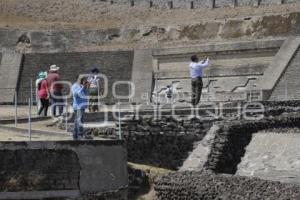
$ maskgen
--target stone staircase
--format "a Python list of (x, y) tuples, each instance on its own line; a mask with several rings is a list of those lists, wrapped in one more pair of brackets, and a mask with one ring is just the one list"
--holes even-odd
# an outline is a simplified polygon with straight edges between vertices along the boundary
[(279, 100), (296, 99), (300, 99), (300, 90), (299, 92), (300, 83), (299, 79), (300, 75), (300, 67), (299, 69), (300, 63), (300, 37), (291, 37), (285, 41), (280, 50), (277, 54), (270, 66), (262, 78), (259, 80), (258, 87), (262, 88), (265, 97), (271, 100)]
[[(115, 85), (116, 81), (131, 81), (133, 57), (133, 51), (108, 51), (106, 52), (88, 52), (66, 53), (52, 53), (30, 54), (26, 54), (24, 58), (23, 67), (20, 77), (18, 92), (19, 92), (18, 99), (19, 102), (27, 102), (30, 95), (30, 79), (34, 82), (39, 71), (43, 70), (48, 71), (50, 65), (55, 64), (60, 67), (61, 80), (68, 82), (65, 86), (65, 94), (68, 94), (70, 89), (70, 84), (74, 83), (77, 75), (82, 74), (88, 74), (91, 69), (96, 66), (100, 69), (100, 73), (104, 74), (107, 78), (107, 95), (101, 99), (103, 103), (112, 103), (117, 101), (113, 94), (113, 86), (115, 86), (116, 94), (122, 96), (128, 96), (130, 88), (129, 84), (122, 82), (118, 82), (121, 84)], [(102, 78), (101, 84), (105, 85)], [(128, 102), (128, 98), (123, 100)]]

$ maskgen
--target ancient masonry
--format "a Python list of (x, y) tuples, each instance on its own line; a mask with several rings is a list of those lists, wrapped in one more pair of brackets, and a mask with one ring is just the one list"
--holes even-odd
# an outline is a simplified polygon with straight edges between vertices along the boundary
[[(90, 200), (94, 199), (113, 200), (134, 199), (134, 195), (140, 193), (140, 186), (145, 183), (144, 191), (153, 188), (158, 200), (205, 199), (273, 199), (300, 200), (300, 151), (299, 147), (300, 119), (300, 69), (300, 11), (290, 9), (300, 5), (300, 0), (79, 0), (74, 3), (58, 1), (36, 1), (34, 5), (27, 0), (12, 1), (8, 3), (0, 2), (0, 14), (10, 16), (8, 22), (0, 23), (0, 109), (9, 105), (27, 105), (35, 96), (31, 93), (38, 71), (48, 70), (50, 65), (55, 64), (60, 67), (61, 78), (64, 82), (65, 102), (71, 103), (70, 86), (78, 74), (86, 74), (96, 66), (104, 76), (100, 81), (104, 91), (99, 112), (85, 114), (86, 127), (84, 133), (97, 139), (89, 141), (62, 141), (0, 142), (0, 199), (65, 199)], [(196, 108), (191, 108), (191, 83), (188, 65), (194, 53), (201, 58), (210, 57), (212, 64), (204, 71), (201, 104)], [(155, 14), (155, 20), (142, 24), (136, 22), (132, 24), (122, 23), (122, 13), (117, 13), (107, 21), (98, 19), (100, 15), (107, 16), (119, 9), (132, 11)], [(172, 16), (179, 13), (198, 14), (207, 11), (211, 13), (225, 11), (224, 17), (200, 17), (190, 23), (167, 18), (158, 23), (162, 16)], [(133, 169), (128, 162), (174, 171), (157, 178), (143, 180), (150, 169), (143, 170)], [(68, 120), (62, 116), (52, 123), (67, 132), (73, 127), (74, 115)], [(0, 120), (0, 129), (28, 133), (27, 129), (9, 126), (14, 120)], [(37, 21), (42, 20), (45, 25), (35, 29), (29, 26), (33, 22), (31, 9), (38, 10)], [(74, 11), (77, 5), (79, 12), (69, 16), (57, 14), (60, 7)], [(173, 98), (166, 98), (166, 89), (169, 84), (173, 89)], [(85, 9), (92, 9), (91, 14), (80, 18)], [(20, 17), (25, 19), (23, 26), (18, 26)], [(45, 134), (45, 130), (31, 130), (36, 133)], [(32, 119), (33, 123), (43, 119), (37, 117)], [(233, 15), (227, 16), (227, 10), (231, 10)], [(20, 124), (29, 120), (19, 119)], [(245, 12), (241, 16), (234, 11)], [(118, 104), (118, 113), (113, 111)]]
[(135, 6), (148, 8), (177, 9), (182, 8), (180, 9), (185, 9), (190, 8), (188, 9), (201, 8), (215, 8), (226, 7), (245, 6), (249, 6), (270, 5), (274, 4), (293, 3), (298, 2), (298, 0), (103, 0), (93, 0), (93, 2), (100, 2), (109, 4), (114, 5), (124, 5), (133, 7)]
[[(109, 198), (109, 193), (118, 188), (118, 192), (113, 194), (117, 199), (126, 198), (127, 193), (128, 179), (126, 157), (126, 151), (122, 141), (112, 140), (104, 141), (91, 141), (75, 143), (71, 141), (49, 142), (0, 142), (0, 149), (1, 161), (0, 166), (1, 175), (0, 192), (0, 199), (6, 200), (9, 199), (35, 199), (58, 198), (75, 198), (79, 199), (92, 194), (100, 194), (99, 198)], [(97, 156), (101, 153), (101, 157)]]

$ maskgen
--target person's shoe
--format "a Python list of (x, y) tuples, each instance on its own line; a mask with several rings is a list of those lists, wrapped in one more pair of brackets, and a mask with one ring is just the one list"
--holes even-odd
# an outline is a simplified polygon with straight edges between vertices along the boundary
[(81, 135), (79, 135), (77, 140), (83, 140), (85, 138)]

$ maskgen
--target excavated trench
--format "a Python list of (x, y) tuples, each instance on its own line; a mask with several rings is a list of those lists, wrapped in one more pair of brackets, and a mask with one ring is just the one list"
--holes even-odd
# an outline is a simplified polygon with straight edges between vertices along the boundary
[[(299, 108), (298, 102), (286, 102), (282, 103), (266, 103), (265, 118), (255, 121), (240, 120), (224, 121), (218, 123), (210, 146), (210, 150), (202, 167), (172, 173), (162, 177), (155, 182), (155, 190), (158, 199), (266, 199), (299, 199), (300, 195), (300, 191), (299, 182), (300, 178), (299, 147), (300, 136), (299, 132), (300, 120), (300, 114), (297, 112)], [(198, 159), (203, 159), (201, 154)]]
[[(225, 199), (299, 199), (300, 191), (299, 185), (300, 181), (300, 156), (299, 152), (300, 126), (299, 102), (293, 101), (289, 102), (262, 102), (265, 106), (264, 118), (256, 121), (243, 120), (231, 120), (205, 121), (198, 119), (188, 119), (176, 121), (171, 117), (164, 117), (156, 121), (153, 117), (130, 118), (122, 121), (122, 130), (128, 153), (128, 161), (130, 162), (173, 170), (181, 170), (150, 181), (146, 171), (129, 169), (131, 181), (130, 195), (134, 196), (142, 191), (146, 193), (154, 186), (157, 199), (214, 199), (218, 198)], [(209, 137), (211, 143), (206, 143), (208, 151), (194, 157), (188, 157), (197, 150), (197, 145)], [(90, 129), (88, 134), (99, 135), (104, 134), (108, 137), (117, 137), (117, 131), (112, 129), (104, 131), (99, 129)], [(182, 168), (188, 159), (202, 159), (202, 164), (193, 166), (187, 171)], [(213, 126), (213, 135), (208, 130)]]

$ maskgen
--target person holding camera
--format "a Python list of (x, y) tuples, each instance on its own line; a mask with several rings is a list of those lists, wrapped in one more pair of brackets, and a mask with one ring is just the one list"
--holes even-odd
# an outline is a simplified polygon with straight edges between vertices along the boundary
[(191, 57), (191, 61), (192, 61), (189, 66), (190, 70), (191, 83), (192, 89), (192, 100), (191, 102), (194, 107), (196, 107), (200, 101), (201, 95), (202, 93), (203, 83), (202, 79), (203, 75), (203, 69), (209, 66), (209, 63), (210, 61), (208, 57), (200, 62), (197, 56), (198, 55), (194, 55), (192, 56)]
[(89, 91), (90, 98), (89, 105), (89, 112), (98, 112), (99, 110), (99, 103), (100, 99), (98, 99), (100, 95), (100, 83), (99, 72), (100, 72), (98, 68), (96, 67), (94, 67), (91, 71), (89, 76), (87, 80), (90, 84)]
[(72, 86), (71, 90), (73, 98), (74, 121), (74, 125), (73, 138), (75, 140), (83, 139), (83, 138), (87, 139), (91, 139), (92, 138), (88, 138), (84, 135), (84, 131), (83, 127), (85, 110), (88, 108), (88, 98), (89, 94), (88, 91), (90, 83), (88, 82), (86, 77), (82, 77), (78, 76), (76, 81)]

